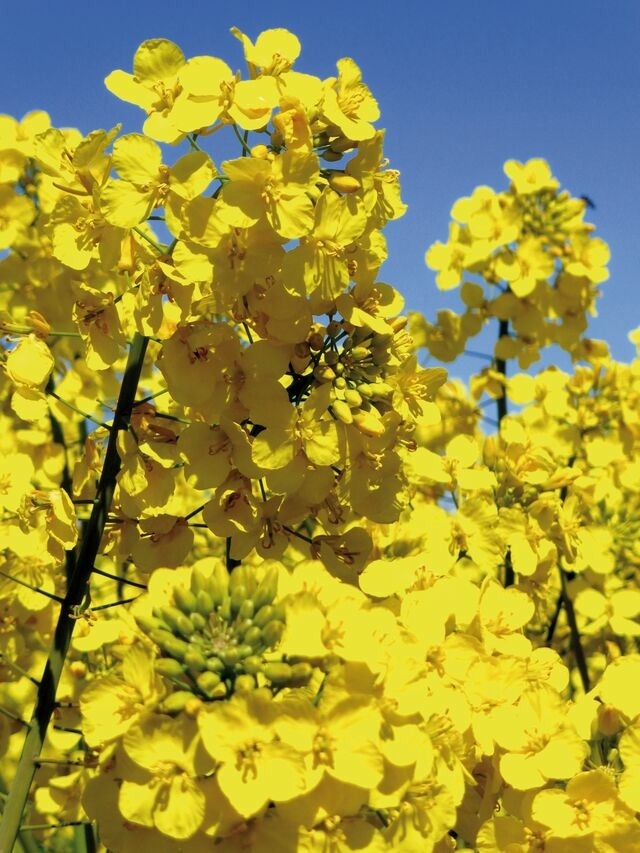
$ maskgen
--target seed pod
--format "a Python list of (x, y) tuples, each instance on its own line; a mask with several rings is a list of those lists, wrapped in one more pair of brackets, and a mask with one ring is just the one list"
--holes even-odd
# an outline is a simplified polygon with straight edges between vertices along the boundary
[(182, 587), (175, 587), (173, 595), (175, 604), (185, 615), (190, 616), (196, 607), (196, 595), (189, 589)]
[(285, 624), (280, 621), (270, 621), (262, 630), (263, 639), (267, 646), (270, 647), (275, 646), (281, 639), (285, 629)]
[(180, 678), (184, 676), (184, 665), (174, 658), (159, 658), (154, 663), (154, 668), (157, 673), (168, 678)]
[(216, 673), (210, 672), (203, 672), (198, 675), (196, 679), (196, 683), (198, 687), (207, 697), (211, 697), (213, 691), (220, 683), (220, 677)]
[(272, 565), (268, 568), (258, 586), (253, 596), (253, 601), (256, 612), (264, 606), (272, 603), (277, 593), (278, 579), (278, 571), (277, 567)]
[(171, 694), (164, 699), (160, 707), (163, 712), (169, 714), (177, 714), (184, 710), (187, 704), (193, 700), (193, 693), (182, 690)]
[(336, 418), (346, 424), (351, 424), (353, 421), (353, 417), (350, 406), (343, 400), (336, 399), (332, 401), (330, 408)]
[(258, 610), (253, 619), (254, 624), (261, 628), (265, 626), (271, 619), (275, 610), (272, 605), (266, 604)]
[(292, 673), (292, 667), (288, 664), (284, 662), (269, 662), (264, 664), (262, 671), (266, 678), (272, 683), (277, 685), (281, 684), (285, 684), (291, 679)]

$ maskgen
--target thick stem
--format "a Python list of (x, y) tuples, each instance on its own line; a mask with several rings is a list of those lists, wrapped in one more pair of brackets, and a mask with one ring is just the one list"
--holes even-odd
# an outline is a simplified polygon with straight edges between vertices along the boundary
[(112, 499), (121, 462), (117, 450), (117, 438), (119, 431), (127, 429), (134, 403), (148, 340), (137, 333), (131, 346), (111, 429), (103, 467), (92, 512), (84, 532), (84, 536), (58, 619), (51, 648), (40, 684), (35, 706), (15, 776), (5, 806), (0, 825), (0, 853), (9, 853), (13, 850), (41, 750), (55, 705), (55, 698), (75, 623), (72, 615), (83, 600), (99, 548), (108, 512)]
[(582, 646), (573, 603), (569, 595), (566, 574), (560, 565), (561, 594), (562, 600), (570, 630), (571, 644), (585, 694), (590, 690), (590, 682), (585, 654)]
[[(503, 385), (501, 396), (496, 400), (497, 406), (498, 432), (502, 421), (507, 415), (507, 402), (506, 389)], [(508, 551), (505, 558), (504, 587), (506, 588), (512, 586), (515, 581), (515, 575), (512, 563), (510, 551)], [(508, 320), (499, 320), (498, 339), (508, 335), (509, 331), (509, 324)], [(496, 369), (506, 380), (507, 370), (506, 361), (503, 359), (496, 359)]]

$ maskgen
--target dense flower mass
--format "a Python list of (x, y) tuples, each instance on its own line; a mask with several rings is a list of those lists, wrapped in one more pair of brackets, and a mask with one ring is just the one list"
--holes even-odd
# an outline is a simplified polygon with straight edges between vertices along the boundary
[[(616, 363), (604, 343), (584, 336), (607, 272), (608, 248), (584, 219), (587, 204), (563, 189), (544, 159), (506, 162), (507, 190), (480, 187), (453, 205), (449, 236), (425, 254), (440, 289), (460, 288), (462, 311), (440, 310), (435, 322), (403, 310), (403, 297), (378, 275), (387, 254), (383, 226), (404, 214), (398, 174), (384, 157), (379, 106), (354, 59), (342, 57), (327, 80), (298, 69), (301, 43), (284, 28), (249, 36), (233, 29), (247, 63), (245, 75), (215, 56), (188, 57), (167, 38), (146, 40), (134, 54), (132, 71), (115, 70), (104, 81), (113, 94), (145, 111), (142, 133), (53, 129), (45, 112), (0, 117), (0, 323), (2, 331), (0, 505), (0, 754), (4, 789), (0, 849), (13, 849), (19, 834), (52, 850), (257, 851), (607, 851), (640, 850), (640, 699), (631, 686), (640, 680), (640, 361)], [(489, 324), (496, 322), (495, 352), (466, 388), (421, 356), (449, 363)], [(551, 344), (568, 351), (574, 368), (524, 373)], [(484, 403), (496, 404), (497, 420), (483, 429)]]

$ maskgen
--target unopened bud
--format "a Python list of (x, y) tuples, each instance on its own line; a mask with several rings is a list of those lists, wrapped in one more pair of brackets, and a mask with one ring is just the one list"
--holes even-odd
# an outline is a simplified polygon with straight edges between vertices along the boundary
[(355, 178), (353, 176), (338, 172), (333, 172), (329, 178), (329, 185), (337, 192), (345, 194), (350, 194), (358, 191), (362, 188), (360, 182)]
[(346, 424), (350, 424), (353, 423), (353, 416), (350, 407), (345, 401), (336, 399), (332, 403), (330, 408), (337, 419)]
[(362, 433), (371, 437), (379, 437), (383, 435), (385, 431), (385, 425), (370, 411), (366, 412), (361, 410), (353, 415), (353, 422)]
[(336, 375), (332, 368), (326, 365), (317, 365), (313, 372), (314, 377), (319, 383), (332, 382), (336, 377)]
[(321, 153), (321, 158), (328, 162), (336, 162), (342, 159), (342, 153), (333, 150), (330, 148)]

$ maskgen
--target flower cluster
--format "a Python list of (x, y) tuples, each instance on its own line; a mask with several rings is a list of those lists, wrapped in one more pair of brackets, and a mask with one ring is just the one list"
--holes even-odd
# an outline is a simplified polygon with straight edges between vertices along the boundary
[[(403, 296), (377, 276), (386, 254), (383, 226), (404, 213), (398, 174), (385, 161), (378, 105), (352, 58), (339, 59), (336, 75), (324, 80), (297, 69), (300, 41), (283, 28), (264, 31), (254, 41), (234, 28), (246, 62), (246, 76), (213, 55), (187, 58), (173, 41), (152, 38), (137, 49), (131, 72), (116, 70), (105, 79), (108, 90), (145, 111), (143, 132), (57, 130), (43, 111), (0, 122), (0, 319), (4, 340), (0, 378), (0, 709), (0, 752), (6, 797), (0, 828), (0, 848), (12, 849), (21, 826), (49, 849), (82, 850), (77, 824), (113, 853), (140, 851), (431, 851), (632, 850), (640, 848), (640, 703), (630, 686), (640, 678), (640, 361), (616, 363), (604, 343), (583, 336), (607, 267), (608, 249), (583, 220), (586, 203), (563, 190), (543, 159), (504, 165), (511, 186), (501, 194), (483, 186), (453, 206), (449, 241), (426, 252), (441, 289), (460, 287), (464, 310), (440, 312), (436, 323), (403, 311)], [(499, 328), (491, 363), (463, 386), (439, 367), (420, 365), (419, 351), (449, 362), (493, 319)], [(553, 343), (570, 352), (575, 369), (506, 374), (510, 358), (526, 369)], [(497, 429), (483, 429), (484, 402), (497, 405)]]
[(460, 286), (465, 310), (460, 316), (449, 310), (439, 312), (437, 322), (432, 324), (415, 315), (412, 326), (420, 335), (420, 343), (440, 360), (451, 361), (462, 353), (468, 340), (478, 334), (490, 320), (497, 318), (501, 324), (501, 333), (494, 349), (495, 358), (501, 360), (517, 359), (521, 369), (525, 369), (540, 358), (540, 350), (555, 343), (576, 357), (581, 356), (580, 339), (587, 327), (587, 314), (593, 314), (599, 284), (608, 278), (609, 249), (604, 241), (593, 236), (593, 226), (583, 222), (588, 200), (570, 197), (553, 176), (547, 163), (539, 158), (523, 163), (510, 159), (503, 168), (511, 183), (507, 191), (498, 193), (486, 186), (477, 187), (470, 197), (459, 199), (452, 208), (448, 242), (436, 242), (426, 253), (427, 264), (437, 272), (436, 283), (442, 291)]

